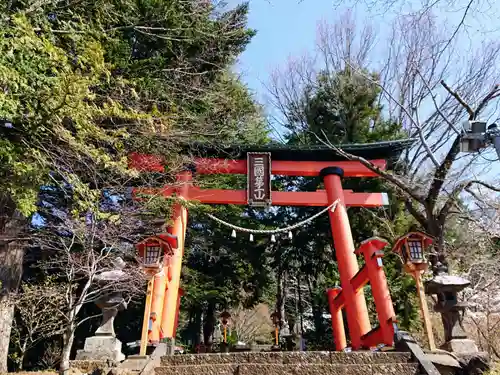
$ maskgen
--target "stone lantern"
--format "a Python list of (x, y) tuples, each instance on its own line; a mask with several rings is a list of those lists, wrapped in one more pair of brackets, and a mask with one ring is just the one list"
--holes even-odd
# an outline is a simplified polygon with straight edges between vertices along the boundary
[(118, 312), (126, 308), (127, 305), (120, 291), (114, 291), (107, 285), (122, 282), (128, 278), (127, 273), (123, 270), (126, 265), (122, 258), (116, 257), (112, 262), (112, 269), (101, 272), (95, 276), (95, 280), (98, 285), (107, 291), (97, 299), (96, 304), (101, 310), (102, 314), (102, 322), (96, 331), (94, 336), (86, 338), (83, 350), (77, 350), (76, 360), (109, 360), (118, 362), (124, 360), (125, 356), (122, 352), (122, 342), (116, 337), (114, 329), (114, 320)]
[(470, 285), (469, 281), (461, 277), (444, 274), (434, 276), (431, 280), (426, 283), (425, 288), (427, 294), (433, 294), (437, 296), (437, 301), (434, 307), (435, 311), (441, 313), (445, 337), (445, 342), (442, 349), (457, 353), (474, 353), (479, 351), (474, 341), (468, 338), (463, 327), (463, 315), (468, 305), (467, 302), (458, 302), (458, 293)]
[(285, 346), (287, 351), (291, 351), (295, 349), (295, 344), (294, 339), (296, 338), (294, 333), (292, 329), (292, 332), (289, 327), (290, 327), (289, 321), (288, 320), (284, 322), (281, 332), (281, 336), (284, 340), (285, 342)]

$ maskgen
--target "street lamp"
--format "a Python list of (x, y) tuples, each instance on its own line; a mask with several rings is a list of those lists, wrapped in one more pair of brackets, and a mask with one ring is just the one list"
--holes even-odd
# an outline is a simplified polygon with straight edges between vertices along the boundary
[(426, 271), (428, 266), (425, 256), (425, 253), (429, 246), (431, 246), (433, 242), (432, 238), (421, 232), (411, 232), (397, 239), (393, 247), (392, 251), (398, 254), (401, 258), (403, 262), (405, 270), (408, 273), (415, 279), (419, 300), (425, 328), (428, 337), (429, 345), (432, 352), (436, 349), (427, 303), (422, 285), (422, 273)]
[(488, 126), (486, 122), (474, 120), (472, 121), (466, 121), (464, 125), (465, 134), (462, 135), (460, 146), (460, 151), (469, 153), (476, 152), (483, 148), (487, 147), (491, 144), (493, 145), (500, 159), (500, 130), (495, 123)]
[(136, 245), (139, 260), (141, 268), (149, 279), (147, 289), (141, 339), (140, 355), (146, 355), (146, 351), (147, 347), (149, 326), (156, 318), (156, 313), (151, 314), (152, 297), (154, 282), (154, 277), (165, 265), (168, 257), (173, 256), (173, 249), (178, 247), (177, 237), (168, 233), (163, 233), (145, 239)]

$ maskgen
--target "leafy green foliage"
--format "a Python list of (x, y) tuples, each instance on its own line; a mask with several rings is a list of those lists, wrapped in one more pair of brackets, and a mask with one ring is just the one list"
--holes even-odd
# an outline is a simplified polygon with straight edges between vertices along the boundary
[[(115, 0), (79, 1), (67, 6), (58, 0), (2, 2), (0, 6), (0, 158), (0, 201), (6, 200), (26, 217), (36, 212), (41, 188), (44, 201), (51, 210), (79, 216), (90, 209), (100, 218), (119, 224), (126, 212), (106, 212), (101, 203), (106, 193), (122, 198), (128, 185), (160, 186), (172, 181), (175, 173), (185, 165), (193, 155), (179, 155), (180, 145), (191, 142), (266, 142), (268, 135), (260, 106), (256, 104), (248, 90), (229, 69), (256, 32), (246, 27), (247, 3), (223, 12), (209, 3), (187, 0)], [(256, 293), (251, 276), (257, 268), (257, 262), (232, 251), (239, 246), (232, 244), (216, 265), (224, 265), (225, 277), (214, 273), (206, 258), (198, 259), (197, 249), (187, 249), (187, 301), (206, 299), (236, 303)], [(127, 168), (127, 155), (133, 151), (159, 154), (166, 159), (166, 173), (160, 176), (152, 174), (139, 176)], [(146, 201), (150, 216), (168, 217), (174, 199), (159, 198)], [(190, 211), (201, 216), (206, 209), (190, 202)], [(58, 221), (57, 215), (44, 215), (45, 225)], [(209, 250), (215, 252), (223, 241), (216, 237)], [(233, 292), (240, 287), (250, 295)], [(192, 234), (201, 238), (207, 235), (201, 231)], [(131, 235), (125, 227), (122, 236)]]
[[(180, 0), (114, 0), (80, 1), (64, 7), (59, 0), (41, 2), (5, 2), (0, 5), (3, 16), (0, 21), (0, 156), (1, 190), (25, 217), (35, 212), (40, 189), (53, 208), (78, 216), (90, 208), (103, 220), (118, 224), (123, 213), (105, 212), (100, 205), (104, 193), (122, 195), (125, 185), (160, 186), (172, 181), (175, 174), (193, 155), (179, 156), (180, 144), (192, 142), (242, 143), (262, 144), (270, 142), (261, 109), (253, 100), (248, 90), (229, 69), (255, 33), (246, 27), (247, 3), (222, 13), (207, 2)], [(182, 302), (181, 331), (184, 340), (196, 343), (204, 320), (206, 337), (210, 336), (217, 311), (230, 306), (251, 306), (269, 297), (285, 277), (297, 284), (311, 309), (315, 326), (310, 343), (319, 347), (332, 344), (328, 321), (321, 316), (326, 309), (325, 289), (338, 283), (339, 276), (327, 217), (322, 218), (295, 233), (294, 240), (270, 246), (267, 238), (257, 238), (251, 244), (245, 236), (230, 239), (230, 230), (219, 227), (204, 214), (209, 212), (236, 225), (257, 228), (283, 226), (306, 218), (317, 210), (309, 208), (284, 208), (277, 211), (262, 211), (230, 206), (208, 207), (189, 202), (190, 221), (182, 275), (185, 294)], [(321, 73), (315, 86), (306, 88), (303, 94), (302, 117), (290, 124), (289, 143), (318, 144), (316, 135), (326, 134), (333, 143), (368, 142), (402, 137), (399, 124), (383, 121), (378, 103), (379, 88), (345, 70), (331, 75)], [(389, 209), (369, 212), (357, 209), (349, 210), (355, 240), (360, 241), (376, 232), (398, 234), (405, 231), (407, 222), (400, 206), (394, 204)], [(395, 257), (387, 257), (386, 268), (397, 310), (403, 325), (413, 322), (415, 307), (408, 292), (412, 284), (408, 278), (401, 278)], [(168, 161), (164, 175), (140, 175), (127, 169), (127, 155), (134, 151), (160, 154)], [(201, 186), (215, 188), (243, 188), (244, 180), (236, 176), (208, 177), (195, 181)], [(149, 216), (169, 218), (175, 198), (156, 197), (147, 201)], [(315, 190), (322, 184), (318, 179), (298, 178), (273, 181), (285, 189)], [(389, 190), (379, 180), (346, 181), (345, 187), (365, 191)], [(291, 319), (297, 320), (300, 313), (290, 299), (284, 308)], [(388, 218), (383, 224), (376, 218), (383, 214)], [(136, 328), (141, 326), (127, 321), (127, 326)], [(60, 192), (70, 191), (69, 198)]]
[[(102, 46), (96, 41), (88, 40), (74, 48), (80, 58), (77, 64), (71, 62), (66, 52), (52, 43), (50, 39), (37, 34), (25, 16), (16, 15), (11, 18), (12, 26), (7, 28), (4, 22), (0, 37), (0, 85), (4, 88), (0, 94), (0, 116), (8, 125), (1, 130), (6, 134), (2, 141), (0, 155), (2, 175), (8, 177), (2, 180), (2, 190), (9, 194), (23, 214), (28, 215), (34, 211), (39, 186), (47, 177), (53, 157), (63, 157), (60, 151), (57, 156), (55, 147), (64, 148), (64, 153), (71, 155), (85, 154), (96, 163), (105, 166), (110, 166), (112, 159), (96, 147), (96, 143), (107, 141), (120, 142), (119, 138), (111, 138), (109, 134), (99, 129), (94, 122), (95, 117), (109, 115), (110, 111), (120, 110), (113, 107), (98, 107), (92, 101), (91, 87), (109, 72), (104, 60)], [(68, 121), (75, 130), (73, 134), (68, 128)], [(116, 166), (124, 166), (118, 159)]]
[(61, 7), (58, 0), (40, 3), (4, 2), (0, 48), (0, 117), (9, 125), (0, 129), (7, 136), (2, 138), (0, 155), (3, 189), (25, 215), (34, 213), (38, 187), (49, 180), (49, 172), (71, 178), (71, 184), (89, 184), (94, 189), (98, 185), (130, 178), (134, 174), (125, 168), (128, 151), (139, 150), (165, 155), (170, 162), (169, 173), (173, 173), (183, 163), (177, 158), (178, 142), (216, 139), (230, 141), (247, 137), (262, 138), (265, 134), (260, 108), (255, 104), (247, 90), (227, 69), (249, 41), (255, 31), (245, 28), (247, 5), (243, 4), (230, 11), (219, 13), (210, 5), (184, 0), (162, 1), (111, 1), (78, 2), (69, 7)]

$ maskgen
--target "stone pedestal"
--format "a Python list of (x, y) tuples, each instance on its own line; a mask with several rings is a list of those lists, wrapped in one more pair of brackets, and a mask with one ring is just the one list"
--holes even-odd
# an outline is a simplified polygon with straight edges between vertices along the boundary
[(478, 352), (478, 348), (476, 344), (473, 340), (465, 338), (460, 339), (452, 339), (444, 343), (441, 347), (441, 349), (451, 352), (459, 354), (467, 354), (474, 353)]
[[(128, 307), (121, 292), (114, 291), (110, 288), (108, 292), (103, 294), (95, 303), (102, 311), (102, 321), (94, 336), (86, 338), (84, 345), (84, 349), (77, 351), (76, 360), (108, 360), (118, 362), (125, 360), (125, 356), (122, 352), (122, 342), (116, 338), (114, 328), (114, 320), (118, 312)], [(106, 286), (110, 284), (120, 282), (126, 278), (126, 273), (122, 270), (126, 265), (121, 258), (117, 257), (113, 263), (116, 269), (101, 272), (95, 277), (97, 284), (107, 291)]]
[(77, 351), (76, 360), (110, 360), (120, 362), (124, 360), (125, 356), (122, 352), (122, 342), (115, 337), (111, 336), (94, 336), (86, 338), (83, 350)]

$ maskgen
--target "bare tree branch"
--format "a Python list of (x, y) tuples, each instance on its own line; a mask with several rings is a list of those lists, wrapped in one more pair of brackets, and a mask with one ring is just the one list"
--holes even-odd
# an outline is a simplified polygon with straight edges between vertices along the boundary
[(444, 81), (445, 80), (441, 80), (441, 85), (458, 101), (467, 112), (469, 114), (469, 118), (470, 120), (474, 119), (474, 111), (465, 101), (458, 93), (450, 88)]
[(391, 173), (385, 171), (377, 167), (369, 161), (363, 158), (346, 152), (340, 148), (334, 145), (328, 140), (327, 136), (323, 133), (323, 138), (318, 136), (317, 134), (313, 134), (317, 139), (320, 142), (329, 147), (333, 150), (339, 155), (343, 157), (348, 160), (352, 160), (357, 161), (372, 171), (383, 177), (392, 183), (409, 197), (421, 203), (425, 202), (424, 201), (424, 197), (414, 192), (407, 184)]

